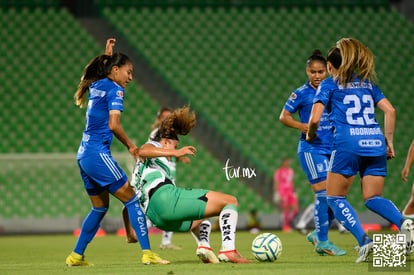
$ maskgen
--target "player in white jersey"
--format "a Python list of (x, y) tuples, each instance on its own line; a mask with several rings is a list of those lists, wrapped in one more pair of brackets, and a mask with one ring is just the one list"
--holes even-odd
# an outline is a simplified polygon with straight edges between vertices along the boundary
[[(187, 134), (195, 124), (195, 115), (187, 106), (176, 110), (162, 122), (153, 140), (146, 143), (140, 149), (141, 161), (137, 163), (131, 183), (135, 185), (140, 202), (147, 216), (155, 226), (163, 230), (179, 232), (191, 231), (197, 242), (196, 255), (205, 263), (216, 263), (223, 261), (237, 263), (248, 263), (249, 261), (238, 253), (235, 247), (235, 234), (238, 217), (238, 202), (234, 196), (218, 192), (202, 189), (180, 188), (175, 185), (174, 168), (170, 160), (171, 156), (177, 158), (195, 155), (196, 149), (192, 146), (185, 146), (178, 149), (178, 136)], [(222, 237), (222, 246), (217, 257), (211, 249), (209, 240), (211, 229), (211, 224), (207, 219), (214, 216), (219, 216), (219, 220)]]
[[(151, 128), (151, 132), (148, 141), (153, 140), (155, 136), (162, 121), (172, 113), (174, 110), (168, 107), (162, 107), (158, 112), (155, 120)], [(182, 248), (173, 244), (172, 241), (173, 231), (162, 231), (162, 237), (160, 247), (162, 249), (166, 249), (179, 250)], [(134, 243), (138, 241), (134, 232), (130, 230), (132, 228), (127, 224), (125, 225), (127, 241), (130, 243)], [(170, 166), (173, 171), (173, 176), (175, 179), (176, 162), (177, 158), (170, 158)], [(124, 208), (122, 213), (124, 221), (128, 221), (127, 217), (128, 213), (126, 212), (126, 208)], [(190, 162), (189, 157), (183, 157), (178, 160), (186, 163)], [(151, 221), (147, 220), (148, 227), (152, 226)]]
[[(343, 38), (338, 41), (334, 47), (329, 50), (327, 58), (327, 68), (331, 76), (323, 81), (318, 88), (309, 120), (306, 140), (311, 142), (316, 138), (318, 126), (323, 113), (326, 107), (328, 112), (334, 135), (333, 149), (329, 165), (329, 170), (327, 178), (327, 201), (337, 220), (343, 224), (354, 236), (358, 242), (360, 248), (357, 263), (367, 260), (373, 246), (373, 241), (363, 230), (355, 211), (346, 198), (347, 194), (356, 175), (360, 174), (362, 194), (366, 207), (398, 227), (401, 233), (406, 234), (407, 244), (407, 252), (410, 252), (414, 236), (414, 227), (412, 221), (404, 218), (393, 202), (382, 197), (384, 179), (387, 174), (387, 158), (394, 158), (395, 154), (393, 144), (393, 140), (395, 124), (395, 109), (375, 84), (375, 70), (374, 57), (371, 51), (359, 41), (353, 38)], [(376, 106), (384, 113), (384, 135), (375, 115)]]
[[(157, 116), (151, 128), (152, 130), (149, 137), (149, 140), (152, 140), (154, 138), (157, 131), (162, 121), (167, 117), (173, 112), (173, 109), (172, 109), (168, 107), (163, 107), (158, 111)], [(172, 241), (173, 232), (171, 231), (163, 231), (162, 233), (162, 237), (160, 247), (162, 249), (167, 249), (178, 250), (182, 248), (178, 246), (173, 244)], [(171, 158), (171, 165), (175, 166), (176, 162), (176, 158)], [(188, 163), (186, 162), (189, 160), (187, 157), (180, 159), (180, 161)]]

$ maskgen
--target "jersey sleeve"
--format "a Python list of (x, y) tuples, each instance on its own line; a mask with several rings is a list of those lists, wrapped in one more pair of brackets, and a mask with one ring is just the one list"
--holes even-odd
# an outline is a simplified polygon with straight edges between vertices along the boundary
[(330, 92), (332, 89), (333, 88), (331, 83), (328, 80), (330, 79), (325, 79), (319, 85), (314, 98), (313, 101), (313, 103), (315, 103), (319, 102), (326, 106), (328, 104), (330, 96)]
[(124, 91), (122, 88), (118, 87), (117, 87), (113, 89), (108, 93), (108, 109), (111, 110), (118, 110), (122, 112), (123, 112), (123, 105), (124, 95)]
[(373, 85), (372, 95), (374, 100), (375, 105), (381, 100), (385, 98), (385, 96), (382, 92), (378, 87), (379, 86)]
[(286, 102), (284, 106), (284, 110), (286, 110), (291, 113), (295, 113), (300, 105), (301, 101), (301, 97), (298, 94), (298, 90), (293, 91), (290, 96)]

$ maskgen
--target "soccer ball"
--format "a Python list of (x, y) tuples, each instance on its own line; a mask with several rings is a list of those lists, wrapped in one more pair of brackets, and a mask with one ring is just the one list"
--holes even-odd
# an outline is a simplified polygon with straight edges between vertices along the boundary
[(258, 261), (263, 262), (272, 262), (277, 260), (281, 256), (282, 250), (282, 243), (279, 237), (271, 233), (262, 233), (255, 238), (252, 243), (252, 253)]

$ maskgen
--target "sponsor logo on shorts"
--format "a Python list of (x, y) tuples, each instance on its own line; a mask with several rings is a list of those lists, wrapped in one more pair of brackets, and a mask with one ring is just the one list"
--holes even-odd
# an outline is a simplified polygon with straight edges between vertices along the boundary
[(360, 147), (381, 147), (383, 145), (381, 140), (375, 139), (364, 139), (359, 141), (358, 143)]

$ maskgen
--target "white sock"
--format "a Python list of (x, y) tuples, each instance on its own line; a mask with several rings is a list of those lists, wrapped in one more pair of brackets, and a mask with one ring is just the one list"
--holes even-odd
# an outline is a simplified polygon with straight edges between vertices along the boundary
[(235, 233), (237, 224), (238, 216), (237, 207), (229, 204), (224, 207), (219, 216), (219, 220), (220, 228), (222, 236), (222, 249), (220, 249), (224, 251), (231, 250), (235, 250)]
[(212, 225), (211, 227), (211, 223), (209, 220), (205, 220), (200, 223), (198, 231), (196, 235), (193, 231), (190, 231), (196, 242), (197, 246), (211, 247), (210, 246), (210, 236)]
[(162, 236), (161, 246), (162, 245), (166, 245), (171, 244), (171, 240), (172, 238), (173, 232), (171, 232), (163, 231)]
[(211, 227), (211, 223), (209, 220), (205, 220), (200, 224), (199, 229), (199, 235), (200, 245), (206, 246), (210, 247), (210, 239)]
[(301, 216), (298, 222), (297, 223), (296, 228), (301, 229), (305, 229), (309, 223), (309, 222), (313, 220), (314, 214), (314, 205), (313, 203), (307, 206), (307, 207)]

